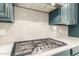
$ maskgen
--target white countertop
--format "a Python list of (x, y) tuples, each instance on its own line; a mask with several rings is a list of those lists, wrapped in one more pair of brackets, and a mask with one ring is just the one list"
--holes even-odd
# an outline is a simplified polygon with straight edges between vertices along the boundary
[[(67, 43), (67, 46), (65, 46), (57, 48), (44, 52), (38, 54), (32, 55), (35, 56), (48, 56), (56, 54), (64, 51), (75, 47), (79, 46), (79, 38), (72, 37), (62, 36), (52, 36), (54, 37), (50, 37), (56, 40), (59, 40), (64, 42)], [(0, 44), (0, 56), (10, 56), (12, 48), (13, 48), (13, 44), (15, 43), (9, 43), (5, 44)]]
[(13, 44), (15, 43), (9, 43), (5, 44), (0, 44), (0, 56), (10, 56), (12, 48), (13, 48)]

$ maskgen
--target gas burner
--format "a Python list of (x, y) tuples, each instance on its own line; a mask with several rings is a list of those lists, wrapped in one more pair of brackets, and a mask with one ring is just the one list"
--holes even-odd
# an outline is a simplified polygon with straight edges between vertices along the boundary
[(12, 56), (22, 56), (26, 55), (35, 54), (41, 53), (55, 48), (61, 47), (67, 45), (66, 43), (56, 40), (55, 40), (51, 38), (45, 38), (43, 39), (31, 40), (18, 42), (15, 42), (11, 53)]

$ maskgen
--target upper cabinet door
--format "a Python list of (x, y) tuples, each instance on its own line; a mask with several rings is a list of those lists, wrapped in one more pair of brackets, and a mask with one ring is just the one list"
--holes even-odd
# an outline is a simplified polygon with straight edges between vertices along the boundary
[(9, 3), (0, 3), (0, 21), (5, 22), (13, 22), (13, 4)]
[(69, 4), (68, 9), (68, 14), (69, 24), (77, 24), (77, 4), (73, 3), (71, 4)]
[(68, 23), (67, 14), (68, 11), (67, 10), (68, 4), (66, 3), (62, 3), (64, 4), (60, 4), (62, 5), (61, 9), (60, 13), (61, 11), (60, 20), (61, 24), (67, 24)]
[[(60, 13), (59, 18), (59, 23), (56, 24), (58, 24), (71, 25), (76, 25), (77, 23), (77, 6), (76, 5), (78, 4), (74, 3), (64, 3), (60, 4), (63, 5), (59, 8), (57, 8), (61, 11), (57, 11)], [(52, 19), (51, 20), (57, 20), (55, 16), (55, 19), (54, 16), (52, 16), (51, 17)], [(54, 13), (54, 15), (56, 15), (55, 14), (53, 10), (52, 13)], [(52, 22), (53, 25), (55, 22)], [(49, 17), (50, 15), (51, 11), (49, 14)], [(49, 18), (49, 22), (50, 21), (50, 17)]]
[(5, 8), (3, 3), (0, 3), (0, 13), (3, 13), (4, 12), (4, 8)]

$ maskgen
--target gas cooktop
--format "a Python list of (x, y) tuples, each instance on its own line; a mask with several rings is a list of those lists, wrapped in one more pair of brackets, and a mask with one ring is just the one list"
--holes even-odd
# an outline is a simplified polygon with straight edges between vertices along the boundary
[(51, 38), (45, 38), (43, 39), (31, 40), (18, 42), (15, 42), (11, 53), (11, 56), (18, 56), (31, 55), (40, 53), (53, 49), (67, 45), (66, 43), (56, 40), (55, 40)]

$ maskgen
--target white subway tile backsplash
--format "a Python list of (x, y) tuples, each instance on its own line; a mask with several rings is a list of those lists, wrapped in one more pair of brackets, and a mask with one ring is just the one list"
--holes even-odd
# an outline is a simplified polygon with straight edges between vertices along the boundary
[(15, 7), (15, 22), (13, 23), (0, 23), (0, 29), (5, 29), (6, 33), (7, 34), (3, 37), (4, 36), (1, 37), (0, 35), (0, 43), (12, 42), (16, 41), (25, 40), (39, 38), (44, 38), (51, 37), (53, 34), (58, 35), (59, 33), (63, 34), (67, 33), (67, 26), (57, 26), (51, 25), (53, 26), (48, 25), (48, 14), (46, 13), (39, 12), (31, 10), (25, 9), (19, 7)]
[(5, 36), (6, 34), (6, 30), (4, 29), (0, 29), (0, 36)]

